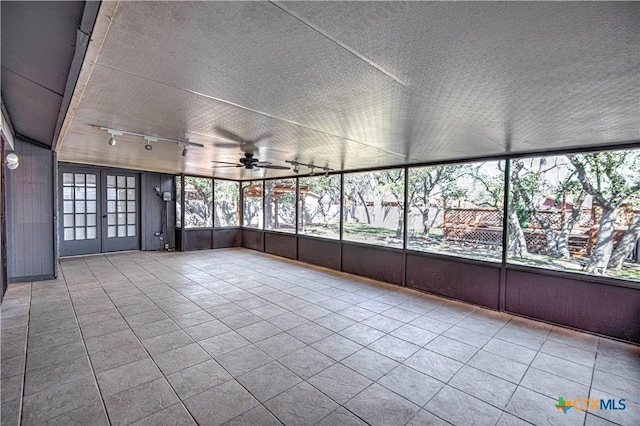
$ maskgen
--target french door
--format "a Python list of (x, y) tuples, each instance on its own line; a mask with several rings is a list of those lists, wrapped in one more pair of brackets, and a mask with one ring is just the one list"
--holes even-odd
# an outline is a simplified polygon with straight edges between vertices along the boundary
[(59, 187), (60, 255), (65, 256), (140, 249), (140, 228), (139, 175), (134, 173), (103, 171), (89, 168), (61, 167), (59, 169)]

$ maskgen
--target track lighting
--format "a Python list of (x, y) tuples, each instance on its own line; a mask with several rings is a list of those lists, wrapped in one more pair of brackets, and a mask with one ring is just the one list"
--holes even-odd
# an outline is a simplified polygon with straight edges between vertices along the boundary
[(294, 166), (293, 172), (297, 174), (298, 172), (299, 174), (299, 170), (297, 166), (298, 165)]
[(304, 166), (308, 168), (309, 170), (309, 176), (314, 176), (315, 174), (315, 167), (324, 171), (324, 176), (328, 176), (329, 172), (334, 170), (328, 167), (323, 167), (317, 166), (312, 163), (306, 164), (307, 163), (302, 163), (295, 160), (288, 160), (284, 162), (286, 162), (293, 165), (294, 169), (293, 168), (294, 173), (299, 173), (299, 169), (298, 166)]
[(315, 175), (314, 166), (310, 165), (312, 166), (308, 166), (310, 170), (309, 175), (310, 176), (311, 176)]
[(92, 125), (93, 129), (103, 130), (107, 132), (110, 136), (107, 143), (111, 146), (116, 146), (116, 141), (115, 136), (128, 135), (137, 136), (146, 139), (145, 150), (150, 151), (153, 149), (151, 142), (167, 142), (174, 143), (179, 146), (183, 147), (182, 154), (183, 157), (187, 155), (188, 147), (205, 147), (201, 144), (187, 141), (182, 141), (158, 137), (135, 132), (129, 132), (127, 131)]

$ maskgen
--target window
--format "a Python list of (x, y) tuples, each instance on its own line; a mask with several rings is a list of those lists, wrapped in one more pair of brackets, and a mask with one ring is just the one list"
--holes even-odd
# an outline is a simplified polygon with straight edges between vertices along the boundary
[(319, 176), (299, 178), (299, 233), (310, 235), (337, 239), (341, 236), (339, 235), (340, 219), (340, 175), (332, 175), (330, 176)]
[(212, 179), (186, 176), (185, 178), (184, 193), (185, 201), (184, 228), (200, 228), (213, 227), (212, 219), (213, 215), (212, 208), (212, 188)]
[[(65, 241), (72, 240), (88, 240), (97, 238), (97, 174), (71, 173), (63, 173), (63, 237)], [(115, 200), (114, 203), (114, 213), (115, 211)]]
[(344, 174), (344, 220), (343, 239), (399, 248), (403, 248), (404, 216), (404, 169), (393, 169), (380, 171), (361, 173)]
[(182, 228), (182, 193), (181, 176), (176, 176), (175, 179), (176, 201), (176, 228)]
[(269, 180), (265, 182), (265, 222), (267, 229), (295, 233), (296, 209), (296, 184), (295, 179), (277, 179), (275, 180)]
[(504, 161), (410, 168), (408, 183), (408, 221), (407, 248), (413, 250), (438, 253), (501, 262), (502, 249), (504, 182)]
[(218, 227), (239, 226), (239, 182), (226, 181), (222, 180), (214, 180), (214, 225)]
[(262, 229), (263, 227), (263, 183), (260, 181), (253, 181), (251, 182), (243, 182), (243, 226)]
[(511, 173), (508, 216), (508, 235), (507, 254), (509, 262), (543, 268), (610, 276), (640, 281), (640, 270), (638, 250), (638, 237), (640, 233), (640, 150), (625, 150), (520, 159), (511, 160)]

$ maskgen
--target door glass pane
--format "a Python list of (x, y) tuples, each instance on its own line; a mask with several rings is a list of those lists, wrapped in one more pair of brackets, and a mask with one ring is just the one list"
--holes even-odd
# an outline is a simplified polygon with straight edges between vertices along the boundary
[(83, 214), (76, 214), (75, 217), (76, 226), (85, 226), (85, 215)]
[(120, 200), (126, 200), (127, 194), (126, 189), (118, 189), (117, 192), (117, 199)]
[(135, 212), (136, 210), (136, 205), (135, 201), (131, 201), (127, 202), (127, 211), (130, 212)]
[(84, 240), (85, 238), (85, 228), (83, 227), (79, 227), (75, 228), (75, 234), (76, 240)]
[(86, 210), (87, 208), (87, 213), (96, 213), (96, 201), (87, 201)]
[(74, 229), (72, 228), (67, 228), (65, 229), (64, 230), (64, 240), (67, 241), (74, 240)]
[(135, 188), (135, 177), (127, 177), (127, 187), (130, 188)]
[(136, 222), (136, 214), (134, 213), (128, 213), (127, 216), (127, 223), (130, 224), (135, 224)]
[(68, 200), (72, 200), (74, 199), (73, 194), (73, 188), (71, 187), (66, 187), (64, 188), (63, 189), (63, 199)]
[(83, 201), (76, 201), (75, 204), (75, 212), (78, 213), (84, 213), (85, 211), (85, 202)]
[(86, 177), (86, 186), (91, 187), (95, 187), (96, 185), (97, 180), (96, 175), (91, 174), (87, 174)]
[(117, 222), (119, 225), (122, 224), (126, 224), (126, 214), (122, 213), (118, 213), (117, 216)]
[(73, 213), (74, 211), (74, 207), (73, 209), (74, 203), (71, 201), (64, 201), (63, 206), (63, 213)]
[(107, 213), (115, 213), (116, 211), (116, 202), (114, 201), (108, 201), (107, 204)]
[(130, 200), (135, 200), (135, 189), (127, 189), (127, 199)]
[(79, 200), (81, 200), (85, 199), (85, 188), (81, 187), (76, 187), (75, 190), (75, 198)]
[(116, 214), (108, 214), (108, 225), (116, 225)]
[(86, 225), (89, 226), (96, 226), (96, 214), (87, 214), (86, 217)]
[(118, 201), (117, 204), (117, 212), (125, 212), (126, 210), (126, 202), (124, 201)]
[[(74, 216), (71, 214), (65, 214), (64, 217), (64, 227), (70, 227), (74, 226)], [(74, 237), (70, 238), (73, 239), (73, 238)]]
[(120, 188), (125, 188), (126, 186), (126, 177), (124, 176), (117, 176), (117, 187)]
[(75, 186), (84, 186), (85, 184), (85, 175), (83, 174), (75, 174)]
[(96, 188), (87, 188), (86, 191), (86, 198), (89, 200), (95, 200), (96, 198), (97, 193), (96, 192)]
[(136, 235), (136, 226), (134, 225), (128, 225), (127, 228), (127, 236), (131, 237)]
[(96, 239), (97, 237), (96, 227), (89, 227), (85, 230), (87, 231), (86, 235), (87, 239)]
[(63, 185), (66, 186), (73, 186), (74, 184), (74, 178), (72, 173), (63, 173)]
[(115, 188), (116, 186), (116, 178), (117, 177), (108, 175), (107, 178), (107, 188)]
[(126, 233), (127, 233), (125, 224), (117, 227), (118, 229), (118, 237), (126, 237)]
[(108, 188), (107, 191), (107, 200), (116, 200), (116, 190), (112, 188)]
[(108, 226), (108, 236), (109, 238), (116, 237), (116, 226)]

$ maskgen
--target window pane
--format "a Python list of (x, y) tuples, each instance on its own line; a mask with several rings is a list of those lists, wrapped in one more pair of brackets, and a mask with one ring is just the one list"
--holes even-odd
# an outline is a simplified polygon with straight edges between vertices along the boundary
[(85, 235), (85, 228), (83, 227), (76, 227), (75, 230), (75, 239), (78, 240), (83, 240), (86, 238)]
[(63, 173), (63, 185), (66, 186), (73, 186), (74, 184), (74, 175), (71, 173)]
[(107, 216), (108, 222), (107, 220), (108, 225), (116, 225), (116, 214), (108, 214)]
[(85, 211), (85, 201), (76, 201), (75, 204), (75, 212), (78, 213), (84, 213)]
[(87, 226), (96, 226), (96, 214), (87, 214), (86, 217), (87, 222)]
[(87, 188), (86, 191), (86, 198), (89, 200), (96, 200), (96, 194), (97, 196), (96, 189), (97, 188)]
[(214, 218), (216, 227), (235, 226), (239, 226), (239, 182), (235, 182), (219, 180), (214, 180)]
[(116, 200), (116, 189), (110, 188), (109, 188), (107, 190), (107, 200)]
[(66, 213), (73, 213), (74, 211), (74, 203), (71, 201), (64, 201), (63, 204), (63, 212)]
[(184, 191), (185, 203), (185, 213), (184, 217), (185, 223), (185, 228), (194, 228), (213, 227), (212, 218), (212, 201), (213, 192), (212, 179), (207, 178), (189, 177), (185, 177), (185, 187)]
[(120, 200), (126, 200), (127, 194), (127, 190), (125, 189), (117, 189), (117, 199)]
[(108, 226), (108, 236), (109, 238), (116, 237), (117, 235), (117, 233), (116, 226)]
[(85, 188), (83, 187), (76, 187), (75, 190), (75, 199), (80, 200), (86, 199), (85, 198)]
[(96, 202), (94, 201), (87, 201), (87, 212), (90, 213), (96, 213)]
[(134, 201), (128, 201), (127, 204), (127, 211), (130, 212), (136, 212), (136, 202)]
[(502, 239), (504, 161), (413, 168), (409, 168), (409, 183), (407, 249), (431, 252), (484, 260), (501, 261)]
[(63, 190), (63, 199), (68, 200), (73, 200), (74, 198), (74, 192), (73, 187), (64, 187)]
[(509, 226), (507, 252), (508, 262), (537, 267), (621, 278), (628, 280), (640, 281), (639, 248), (634, 230), (640, 222), (640, 149), (520, 159), (511, 160), (511, 165), (508, 222)]
[(130, 176), (126, 178), (127, 182), (127, 187), (130, 188), (135, 188), (135, 184), (136, 178)]
[(87, 239), (93, 239), (97, 238), (96, 229), (95, 227), (88, 227), (86, 230), (86, 235)]
[(175, 180), (176, 202), (176, 227), (181, 229), (182, 225), (182, 200), (181, 181), (181, 177), (176, 175)]
[(254, 181), (252, 182), (247, 182), (243, 183), (243, 209), (244, 213), (243, 222), (243, 226), (262, 229), (263, 227), (263, 186), (261, 181)]
[(108, 201), (107, 204), (107, 212), (110, 213), (115, 213), (116, 211), (116, 202), (114, 201)]
[(118, 213), (117, 216), (117, 222), (119, 225), (124, 224), (126, 224), (126, 214), (124, 213)]
[(68, 228), (64, 229), (64, 239), (65, 241), (74, 240), (74, 228)]
[(372, 172), (345, 174), (344, 203), (345, 213), (343, 240), (357, 241), (392, 247), (403, 248), (404, 188), (404, 169), (399, 169)]
[(74, 215), (72, 214), (65, 214), (64, 217), (64, 227), (70, 227), (74, 226)]
[(127, 200), (135, 200), (135, 189), (127, 189)]
[(136, 222), (136, 214), (134, 213), (131, 213), (127, 214), (127, 223), (130, 224), (135, 224)]
[(107, 187), (110, 188), (115, 188), (116, 186), (116, 177), (114, 176), (108, 175), (107, 178)]
[(128, 225), (127, 228), (127, 236), (130, 237), (135, 236), (136, 234), (136, 226), (134, 225)]
[(83, 174), (75, 174), (75, 186), (84, 186), (85, 184), (85, 175)]
[(120, 188), (126, 188), (126, 177), (124, 176), (117, 176), (117, 187)]
[(118, 201), (117, 204), (117, 212), (126, 212), (127, 205), (126, 201)]
[(85, 215), (83, 214), (76, 214), (75, 217), (75, 225), (78, 226), (85, 226)]
[(118, 226), (118, 237), (125, 237), (127, 236), (127, 232), (126, 227), (125, 225), (122, 225)]
[(266, 203), (265, 218), (267, 229), (295, 233), (295, 224), (296, 188), (295, 179), (278, 179), (265, 181), (265, 199)]
[(95, 187), (96, 185), (96, 175), (91, 174), (87, 174), (86, 177), (86, 186), (91, 187)]
[(299, 232), (306, 234), (330, 238), (339, 238), (340, 204), (340, 175), (332, 175), (330, 176), (324, 176), (304, 177), (299, 179), (299, 207), (300, 211), (299, 222)]

